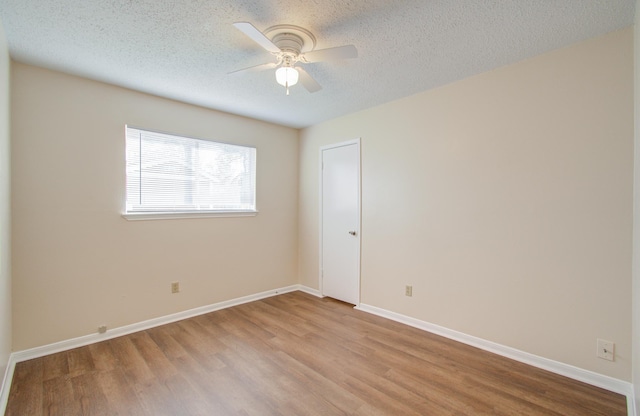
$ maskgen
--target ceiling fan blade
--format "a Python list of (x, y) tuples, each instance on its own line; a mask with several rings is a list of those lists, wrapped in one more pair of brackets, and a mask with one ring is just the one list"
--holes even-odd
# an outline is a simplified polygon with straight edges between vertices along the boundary
[(358, 54), (356, 47), (353, 45), (346, 45), (344, 46), (324, 49), (312, 51), (305, 53), (303, 58), (305, 62), (311, 63), (323, 61), (327, 61), (343, 59), (348, 59), (357, 58)]
[(257, 43), (265, 49), (270, 52), (275, 53), (280, 53), (281, 51), (278, 47), (261, 32), (250, 23), (246, 22), (237, 22), (232, 24), (247, 36)]
[(265, 70), (272, 69), (277, 67), (277, 63), (265, 63), (263, 64), (257, 65), (237, 70), (229, 72), (228, 75), (246, 72), (248, 73), (253, 72), (257, 72)]
[(322, 86), (306, 72), (303, 68), (299, 67), (295, 67), (299, 74), (299, 80), (306, 90), (312, 93), (316, 92), (322, 89)]

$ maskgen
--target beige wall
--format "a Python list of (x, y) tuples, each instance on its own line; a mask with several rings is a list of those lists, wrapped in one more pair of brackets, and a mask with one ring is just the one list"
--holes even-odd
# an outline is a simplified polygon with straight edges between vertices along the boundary
[[(291, 129), (204, 109), (18, 63), (12, 65), (12, 130), (13, 276), (14, 350), (21, 350), (96, 332), (98, 325), (105, 324), (111, 328), (297, 283), (297, 243), (298, 131)], [(145, 221), (127, 221), (120, 216), (125, 192), (124, 124), (189, 136), (257, 146), (257, 205), (259, 213), (256, 217)], [(170, 281), (180, 280), (182, 293), (170, 294)]]
[[(361, 302), (393, 311), (547, 358), (624, 380), (631, 381), (631, 248), (633, 165), (633, 94), (632, 29), (627, 29), (407, 98), (310, 127), (302, 131), (300, 147), (300, 283), (318, 288), (318, 149), (321, 145), (362, 137), (362, 235)], [(616, 342), (616, 362), (608, 362), (595, 357), (597, 337)], [(413, 297), (404, 297), (404, 285), (413, 284)]]
[(12, 346), (11, 311), (11, 285), (10, 246), (11, 242), (10, 233), (10, 165), (9, 114), (9, 91), (10, 67), (8, 50), (3, 27), (0, 20), (0, 384), (4, 376)]

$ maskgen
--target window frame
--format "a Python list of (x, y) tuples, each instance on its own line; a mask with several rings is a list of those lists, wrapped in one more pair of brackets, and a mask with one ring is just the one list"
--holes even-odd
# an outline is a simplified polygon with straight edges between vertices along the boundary
[[(257, 198), (257, 147), (255, 146), (211, 140), (199, 138), (143, 128), (127, 124), (124, 129), (125, 137), (125, 170), (124, 168), (125, 180), (124, 195), (123, 199), (121, 216), (127, 220), (155, 220), (178, 219), (209, 218), (220, 217), (252, 217), (258, 215)], [(155, 211), (127, 211), (127, 205), (128, 193), (127, 184), (128, 180), (127, 169), (127, 139), (128, 129), (133, 129), (154, 134), (173, 136), (184, 139), (212, 142), (218, 144), (249, 148), (254, 149), (255, 153), (254, 158), (254, 167), (255, 172), (253, 193), (254, 192), (254, 209), (195, 210)]]

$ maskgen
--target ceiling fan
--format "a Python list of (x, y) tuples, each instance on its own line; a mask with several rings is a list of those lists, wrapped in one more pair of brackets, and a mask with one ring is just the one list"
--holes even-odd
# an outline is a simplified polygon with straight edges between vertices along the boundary
[(289, 95), (289, 87), (294, 85), (299, 81), (311, 93), (318, 91), (322, 88), (319, 83), (310, 76), (300, 65), (325, 61), (356, 58), (358, 54), (356, 47), (351, 45), (315, 50), (316, 40), (312, 33), (301, 27), (290, 25), (279, 25), (273, 26), (261, 32), (249, 22), (238, 22), (233, 25), (251, 39), (275, 57), (275, 62), (271, 62), (246, 68), (231, 72), (229, 74), (267, 70), (277, 68), (275, 72), (277, 82), (286, 88), (286, 94)]

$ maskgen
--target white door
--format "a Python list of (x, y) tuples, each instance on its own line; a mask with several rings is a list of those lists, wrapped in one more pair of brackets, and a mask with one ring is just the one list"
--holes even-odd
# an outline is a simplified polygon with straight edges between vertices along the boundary
[(323, 295), (344, 301), (355, 305), (359, 305), (360, 289), (360, 144), (358, 140), (321, 148), (321, 275), (321, 290)]

